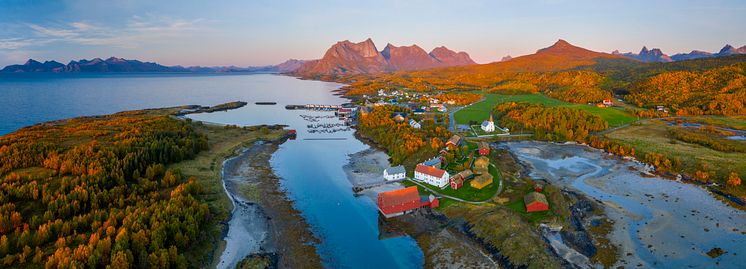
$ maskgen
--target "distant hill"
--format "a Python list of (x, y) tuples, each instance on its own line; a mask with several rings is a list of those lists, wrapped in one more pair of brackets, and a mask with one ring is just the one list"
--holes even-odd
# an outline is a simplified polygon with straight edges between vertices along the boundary
[(588, 66), (596, 64), (599, 59), (625, 59), (629, 61), (626, 57), (593, 51), (579, 47), (573, 45), (564, 40), (560, 39), (551, 46), (546, 48), (540, 49), (534, 54), (526, 55), (513, 58), (507, 58), (502, 61), (493, 63), (462, 66), (418, 71), (413, 72), (413, 75), (419, 76), (438, 77), (446, 77), (457, 76), (461, 74), (470, 74), (475, 75), (480, 74), (489, 75), (510, 72), (543, 72), (565, 70), (575, 68), (581, 66)]
[(466, 52), (455, 52), (442, 46), (434, 49), (429, 53), (417, 45), (405, 46), (395, 46), (389, 43), (380, 53), (372, 40), (370, 38), (358, 43), (354, 43), (347, 40), (338, 42), (330, 47), (321, 59), (304, 63), (294, 74), (302, 76), (370, 74), (385, 72), (407, 71), (441, 67), (445, 67), (476, 64)]
[(237, 67), (233, 66), (221, 67), (209, 67), (193, 66), (189, 67), (175, 66), (166, 66), (151, 62), (145, 62), (114, 57), (103, 60), (100, 58), (96, 58), (89, 60), (70, 61), (67, 65), (54, 61), (46, 61), (42, 63), (36, 60), (30, 59), (24, 64), (10, 65), (0, 70), (0, 73), (18, 73), (41, 72), (73, 73), (84, 72), (91, 73), (146, 72), (190, 72), (213, 73), (236, 72), (289, 72), (293, 71), (302, 65), (306, 61), (292, 59), (277, 65), (246, 67)]

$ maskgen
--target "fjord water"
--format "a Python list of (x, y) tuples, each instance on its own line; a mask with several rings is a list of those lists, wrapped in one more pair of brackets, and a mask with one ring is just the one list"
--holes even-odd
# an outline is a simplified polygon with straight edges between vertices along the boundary
[[(35, 74), (0, 78), (0, 134), (6, 134), (21, 127), (41, 122), (79, 116), (107, 114), (125, 110), (174, 106), (188, 104), (211, 105), (238, 100), (250, 102), (245, 107), (231, 111), (191, 115), (192, 119), (227, 124), (247, 125), (266, 124), (285, 124), (298, 131), (298, 139), (285, 142), (274, 155), (271, 161), (272, 168), (281, 179), (282, 187), (312, 227), (314, 234), (322, 240), (318, 248), (327, 268), (410, 268), (423, 266), (423, 253), (411, 237), (402, 237), (378, 240), (378, 215), (374, 202), (365, 196), (355, 197), (342, 167), (347, 163), (348, 155), (369, 148), (354, 137), (352, 130), (330, 134), (310, 134), (305, 126), (309, 123), (299, 115), (327, 116), (333, 113), (285, 110), (285, 104), (341, 104), (347, 100), (331, 94), (340, 84), (296, 79), (291, 77), (265, 74), (243, 75), (126, 74), (106, 75)], [(276, 106), (260, 106), (252, 104), (258, 101), (276, 101)], [(308, 138), (338, 138), (344, 140), (304, 140)], [(320, 122), (339, 122), (333, 118), (327, 118)]]

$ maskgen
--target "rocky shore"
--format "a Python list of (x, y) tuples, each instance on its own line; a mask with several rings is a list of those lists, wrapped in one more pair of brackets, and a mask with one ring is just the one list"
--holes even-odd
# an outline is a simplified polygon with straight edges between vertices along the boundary
[(224, 188), (234, 203), (234, 210), (229, 225), (226, 241), (226, 245), (217, 268), (233, 268), (238, 264), (247, 264), (254, 257), (274, 256), (277, 261), (270, 264), (282, 268), (321, 268), (321, 260), (314, 246), (319, 243), (312, 233), (309, 226), (280, 188), (279, 180), (270, 167), (269, 161), (272, 155), (284, 139), (273, 141), (258, 141), (250, 147), (242, 149), (237, 156), (226, 160), (223, 167)]

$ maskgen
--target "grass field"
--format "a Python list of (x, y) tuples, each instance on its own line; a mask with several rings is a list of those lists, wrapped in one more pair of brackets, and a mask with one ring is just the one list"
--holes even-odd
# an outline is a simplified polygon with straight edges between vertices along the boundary
[(496, 104), (508, 102), (525, 102), (542, 104), (546, 106), (555, 107), (559, 106), (580, 109), (603, 118), (608, 122), (610, 127), (618, 126), (630, 123), (636, 120), (636, 117), (620, 109), (614, 108), (600, 108), (592, 105), (582, 104), (574, 104), (551, 98), (541, 94), (511, 95), (489, 94), (485, 94), (485, 100), (462, 109), (454, 114), (455, 119), (457, 124), (467, 124), (471, 121), (481, 122), (488, 119), (490, 113)]
[[(620, 129), (606, 134), (608, 138), (619, 141), (633, 146), (637, 150), (636, 156), (644, 156), (646, 153), (655, 152), (661, 153), (666, 156), (677, 158), (682, 161), (682, 166), (687, 174), (693, 174), (705, 164), (712, 170), (716, 171), (718, 178), (723, 178), (732, 171), (734, 171), (739, 174), (741, 178), (746, 178), (746, 153), (740, 153), (736, 152), (728, 153), (715, 150), (700, 145), (688, 143), (674, 139), (670, 137), (667, 130), (668, 126), (664, 122), (654, 120)], [(746, 194), (742, 185), (736, 192), (741, 195)]]

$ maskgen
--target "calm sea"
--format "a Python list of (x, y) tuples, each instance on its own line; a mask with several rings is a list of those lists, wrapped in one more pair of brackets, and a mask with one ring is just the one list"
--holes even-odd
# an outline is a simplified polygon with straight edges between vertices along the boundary
[[(232, 111), (193, 115), (193, 119), (229, 124), (247, 125), (264, 124), (285, 124), (298, 131), (299, 139), (284, 143), (271, 159), (271, 166), (282, 179), (282, 186), (322, 240), (319, 250), (328, 268), (410, 268), (423, 266), (423, 255), (413, 239), (407, 236), (379, 240), (378, 215), (374, 202), (365, 196), (355, 197), (342, 167), (348, 160), (348, 155), (369, 148), (354, 137), (351, 131), (328, 134), (309, 134), (306, 129), (308, 122), (302, 119), (301, 114), (327, 115), (331, 113), (284, 110), (285, 104), (341, 104), (347, 100), (331, 94), (341, 84), (301, 80), (290, 77), (266, 74), (239, 75), (131, 74), (14, 74), (0, 76), (0, 135), (14, 131), (21, 127), (47, 121), (79, 116), (107, 114), (119, 111), (190, 104), (211, 105), (238, 100), (250, 102), (248, 106)], [(259, 106), (252, 104), (258, 101), (275, 101), (277, 106)], [(308, 138), (331, 138), (343, 138), (345, 140), (304, 140)]]

